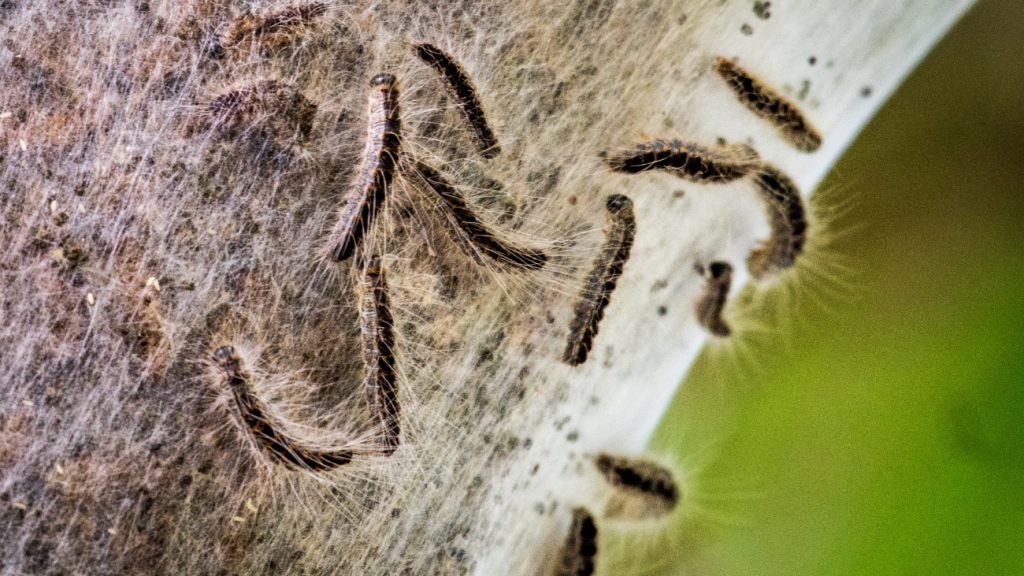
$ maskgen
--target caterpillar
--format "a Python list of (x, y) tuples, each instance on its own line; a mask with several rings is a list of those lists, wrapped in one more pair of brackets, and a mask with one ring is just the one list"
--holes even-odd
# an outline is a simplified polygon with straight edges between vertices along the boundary
[(362, 339), (362, 352), (365, 371), (364, 385), (373, 420), (381, 425), (384, 447), (382, 453), (387, 456), (393, 453), (399, 445), (401, 428), (399, 417), (400, 409), (398, 396), (396, 366), (394, 350), (395, 344), (393, 318), (391, 314), (386, 276), (377, 256), (373, 256), (366, 263), (362, 271), (360, 302), (360, 323)]
[(336, 261), (343, 261), (352, 256), (385, 199), (396, 169), (401, 149), (401, 120), (398, 100), (399, 92), (396, 78), (390, 74), (378, 74), (370, 82), (367, 140), (360, 169), (355, 183), (350, 189), (339, 212), (338, 221), (330, 238), (330, 252)]
[(727, 182), (742, 178), (758, 166), (759, 157), (753, 149), (745, 145), (729, 145), (714, 149), (674, 139), (669, 140), (659, 139), (638, 144), (631, 149), (614, 152), (602, 152), (601, 156), (612, 171), (634, 174), (654, 170), (663, 170), (685, 180), (700, 183), (716, 183)]
[(277, 135), (282, 137), (295, 135), (305, 140), (310, 134), (318, 106), (306, 97), (293, 85), (271, 79), (261, 79), (218, 95), (205, 105), (205, 111), (209, 117), (210, 125), (223, 134), (232, 135), (260, 124), (270, 127)]
[(730, 264), (723, 262), (712, 262), (706, 269), (700, 265), (695, 266), (696, 271), (705, 277), (705, 288), (695, 307), (697, 319), (700, 325), (713, 335), (721, 337), (728, 337), (731, 333), (731, 329), (722, 318), (727, 296), (731, 284), (733, 268)]
[(754, 278), (759, 279), (767, 277), (792, 266), (803, 249), (807, 231), (807, 222), (803, 203), (796, 185), (791, 179), (776, 168), (769, 165), (762, 165), (754, 177), (754, 182), (765, 205), (771, 231), (769, 238), (749, 254), (747, 261), (748, 270)]
[(575, 310), (575, 314), (571, 324), (567, 345), (562, 358), (564, 362), (576, 366), (585, 362), (607, 305), (628, 257), (635, 237), (636, 227), (632, 201), (624, 195), (615, 194), (608, 197), (606, 204), (609, 219), (605, 229), (606, 240), (581, 291)]
[(299, 441), (288, 436), (270, 413), (266, 404), (260, 399), (251, 386), (249, 376), (243, 371), (241, 359), (232, 346), (223, 346), (214, 351), (213, 358), (222, 372), (244, 423), (258, 447), (275, 461), (293, 469), (304, 469), (314, 471), (326, 471), (349, 463), (352, 459), (352, 452), (346, 449), (322, 450), (305, 446)]
[(464, 196), (443, 177), (437, 170), (418, 160), (413, 160), (412, 165), (420, 177), (441, 200), (446, 208), (445, 219), (450, 235), (463, 251), (479, 264), (484, 264), (483, 255), (499, 264), (526, 270), (536, 270), (542, 268), (548, 259), (542, 250), (519, 247), (501, 240), (485, 225), (466, 203)]
[(229, 23), (220, 37), (221, 48), (232, 48), (251, 38), (253, 42), (273, 47), (286, 43), (303, 29), (327, 11), (327, 4), (323, 2), (313, 2), (296, 6), (290, 6), (272, 13), (261, 15), (246, 13), (236, 18)]
[(678, 490), (671, 471), (652, 462), (603, 453), (594, 458), (595, 466), (609, 484), (619, 489), (653, 501), (665, 508), (672, 509), (678, 501)]
[(559, 562), (554, 572), (555, 576), (591, 576), (595, 571), (598, 548), (597, 541), (598, 533), (596, 524), (590, 512), (584, 508), (578, 507), (573, 510), (573, 519), (569, 534), (564, 543), (560, 555)]
[(717, 58), (713, 68), (726, 82), (742, 103), (757, 115), (773, 123), (794, 147), (803, 152), (815, 152), (823, 142), (821, 136), (794, 104), (769, 88), (735, 63), (723, 58)]
[(488, 124), (474, 85), (460, 65), (449, 55), (434, 45), (427, 43), (418, 43), (413, 45), (413, 51), (421, 60), (433, 68), (446, 82), (449, 92), (464, 115), (476, 138), (481, 155), (485, 158), (493, 158), (500, 154), (501, 148), (492, 130)]

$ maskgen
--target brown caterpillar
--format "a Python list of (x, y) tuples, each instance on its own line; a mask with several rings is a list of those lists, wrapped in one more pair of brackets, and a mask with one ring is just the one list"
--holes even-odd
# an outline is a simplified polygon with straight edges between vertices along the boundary
[(569, 534), (562, 548), (558, 565), (554, 572), (555, 576), (591, 576), (595, 571), (598, 548), (597, 543), (598, 531), (592, 515), (584, 508), (578, 507), (573, 510), (573, 519)]
[(536, 270), (542, 268), (547, 260), (546, 254), (541, 250), (518, 247), (501, 240), (483, 223), (467, 204), (463, 195), (447, 181), (437, 170), (418, 160), (413, 160), (413, 166), (417, 173), (440, 198), (446, 207), (445, 220), (451, 236), (464, 252), (480, 264), (484, 263), (482, 256), (486, 256), (499, 264), (527, 270)]
[(678, 490), (671, 471), (653, 462), (601, 453), (594, 460), (595, 466), (611, 485), (619, 489), (642, 497), (655, 503), (661, 508), (671, 510), (678, 503)]
[(631, 250), (636, 230), (632, 201), (624, 195), (616, 194), (608, 197), (606, 204), (608, 212), (608, 223), (605, 229), (606, 238), (600, 254), (595, 260), (592, 270), (584, 285), (575, 308), (575, 315), (570, 327), (570, 332), (566, 348), (562, 358), (565, 363), (575, 366), (585, 362), (604, 312)]
[(398, 99), (399, 93), (396, 78), (389, 74), (378, 74), (370, 82), (367, 140), (360, 169), (356, 181), (347, 194), (344, 206), (340, 209), (338, 222), (331, 236), (331, 254), (336, 261), (344, 261), (353, 254), (377, 212), (384, 202), (398, 162), (401, 146), (401, 121)]
[(327, 11), (327, 4), (323, 2), (314, 2), (295, 6), (290, 6), (276, 12), (262, 15), (247, 13), (236, 18), (229, 23), (220, 37), (220, 45), (224, 48), (230, 48), (238, 45), (249, 38), (253, 42), (272, 47), (288, 42), (307, 26)]
[(270, 414), (267, 406), (254, 392), (249, 382), (249, 376), (243, 371), (240, 358), (232, 346), (223, 346), (214, 351), (213, 358), (224, 374), (225, 381), (232, 394), (243, 421), (259, 448), (274, 460), (291, 468), (321, 471), (329, 470), (350, 463), (353, 453), (346, 449), (320, 450), (304, 446), (298, 441), (287, 436), (279, 424)]
[(400, 411), (397, 387), (397, 377), (394, 351), (395, 343), (393, 319), (391, 314), (386, 276), (377, 256), (372, 256), (363, 268), (360, 299), (360, 318), (362, 338), (362, 351), (365, 370), (364, 386), (373, 419), (381, 425), (384, 443), (383, 455), (388, 456), (396, 450), (400, 442)]
[(312, 130), (313, 121), (317, 111), (317, 105), (308, 99), (294, 86), (275, 80), (258, 80), (247, 85), (231, 90), (212, 99), (205, 107), (209, 125), (224, 135), (233, 136), (253, 127), (265, 127), (282, 137), (296, 136), (302, 139), (308, 138)]
[(807, 224), (804, 206), (799, 192), (794, 182), (780, 171), (769, 165), (762, 165), (754, 178), (755, 184), (765, 204), (771, 230), (770, 238), (749, 254), (747, 261), (748, 270), (754, 278), (759, 279), (769, 276), (792, 266), (802, 251), (806, 236)]
[(823, 142), (821, 136), (805, 118), (796, 106), (734, 63), (723, 58), (716, 58), (714, 69), (726, 82), (740, 100), (754, 113), (774, 124), (796, 149), (805, 152), (815, 152)]
[(445, 79), (450, 93), (463, 113), (477, 140), (481, 155), (485, 158), (492, 158), (501, 153), (500, 145), (488, 124), (474, 85), (460, 65), (442, 50), (429, 43), (417, 43), (412, 46), (415, 54)]
[(728, 292), (731, 284), (733, 267), (729, 264), (724, 262), (712, 262), (706, 269), (700, 265), (694, 266), (698, 273), (706, 278), (704, 293), (697, 301), (695, 309), (698, 322), (710, 333), (719, 337), (728, 337), (731, 333), (731, 329), (722, 318)]
[(741, 178), (757, 167), (759, 160), (757, 153), (751, 148), (745, 145), (731, 145), (713, 149), (675, 139), (667, 140), (660, 139), (638, 144), (632, 149), (613, 153), (603, 152), (601, 156), (613, 171), (633, 174), (653, 170), (663, 170), (685, 180), (700, 183), (716, 183), (727, 182)]

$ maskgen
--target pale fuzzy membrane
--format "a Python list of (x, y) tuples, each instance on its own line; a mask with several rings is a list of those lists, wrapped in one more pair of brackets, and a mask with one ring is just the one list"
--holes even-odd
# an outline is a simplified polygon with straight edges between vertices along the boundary
[[(609, 175), (598, 152), (663, 134), (714, 148), (719, 138), (748, 145), (808, 194), (865, 121), (968, 2), (785, 3), (745, 36), (750, 4), (709, 2), (325, 2), (327, 9), (300, 32), (264, 45), (216, 49), (225, 25), (248, 9), (263, 15), (289, 8), (290, 2), (63, 2), (0, 2), (0, 346), (0, 558), (10, 574), (531, 574), (551, 565), (574, 506), (591, 506), (597, 487), (579, 487), (587, 453), (639, 453), (705, 338), (691, 310), (703, 282), (691, 269), (696, 261), (732, 262), (737, 288), (750, 279), (739, 264), (769, 230), (754, 191), (741, 181), (708, 188), (675, 179)], [(263, 398), (298, 436), (320, 443), (373, 444), (362, 380), (355, 266), (321, 257), (340, 202), (356, 176), (365, 142), (367, 82), (383, 72), (400, 82), (404, 148), (443, 172), (484, 222), (510, 242), (543, 250), (550, 258), (539, 271), (511, 271), (477, 265), (451, 242), (431, 200), (409, 176), (400, 172), (363, 245), (387, 269), (395, 328), (403, 442), (389, 458), (369, 455), (324, 475), (266, 465), (225, 409), (228, 399), (211, 374), (210, 355), (221, 344), (245, 351)], [(560, 363), (576, 296), (601, 245), (606, 196), (623, 193), (635, 203), (637, 237), (586, 364), (573, 368)], [(801, 154), (780, 142), (772, 127), (737, 105), (710, 65), (718, 57), (736, 58), (780, 90), (811, 80), (806, 107), (823, 137), (817, 154)], [(267, 109), (236, 117), (229, 131), (193, 121), (218, 94), (263, 80), (291, 87), (315, 109), (308, 129)], [(412, 41), (427, 41), (454, 55), (472, 81), (503, 152), (485, 159), (437, 75), (410, 54)], [(811, 53), (833, 67), (799, 68)], [(780, 278), (801, 276), (807, 254)]]

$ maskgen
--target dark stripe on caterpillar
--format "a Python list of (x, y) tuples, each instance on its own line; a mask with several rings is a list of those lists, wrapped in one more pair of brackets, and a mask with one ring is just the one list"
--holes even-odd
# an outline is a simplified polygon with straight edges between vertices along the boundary
[(464, 252), (480, 264), (484, 263), (482, 256), (486, 256), (499, 264), (526, 270), (536, 270), (542, 268), (548, 259), (542, 250), (519, 247), (501, 240), (485, 225), (466, 203), (464, 196), (443, 177), (437, 170), (418, 160), (414, 160), (412, 164), (419, 175), (443, 202), (446, 208), (445, 221), (451, 236)]
[(226, 384), (231, 391), (244, 424), (250, 432), (257, 446), (275, 461), (294, 469), (304, 469), (314, 471), (325, 471), (350, 463), (353, 453), (346, 449), (322, 450), (307, 447), (297, 440), (289, 437), (269, 412), (267, 405), (260, 399), (251, 387), (249, 375), (243, 371), (240, 358), (232, 346), (223, 346), (214, 351), (213, 358), (223, 373)]
[(385, 272), (381, 267), (378, 256), (372, 256), (363, 268), (360, 299), (360, 322), (362, 338), (362, 351), (365, 371), (364, 386), (373, 420), (381, 426), (384, 446), (383, 455), (391, 455), (400, 443), (400, 407), (398, 398), (393, 317), (390, 308), (388, 287)]
[(370, 83), (367, 141), (357, 179), (345, 198), (345, 202), (339, 212), (338, 222), (330, 238), (331, 256), (338, 261), (343, 261), (352, 256), (386, 198), (387, 190), (393, 179), (401, 150), (401, 123), (398, 99), (399, 93), (396, 78), (389, 74), (381, 74), (374, 77)]
[(493, 158), (501, 152), (500, 146), (487, 121), (474, 85), (460, 65), (449, 55), (432, 44), (426, 43), (413, 44), (414, 53), (445, 79), (450, 94), (463, 113), (477, 140), (481, 154), (484, 158)]
[(635, 145), (633, 149), (616, 152), (602, 152), (601, 156), (609, 167), (614, 171), (632, 174), (653, 170), (662, 170), (689, 181), (699, 183), (718, 183), (732, 181), (743, 177), (758, 166), (759, 158), (755, 151), (746, 145), (729, 145), (714, 149), (674, 139), (668, 140), (659, 139)]
[(575, 307), (575, 314), (571, 324), (567, 345), (562, 358), (565, 363), (575, 366), (585, 362), (607, 305), (628, 257), (635, 237), (636, 227), (632, 201), (624, 195), (615, 194), (608, 197), (606, 204), (608, 212), (608, 223), (605, 228), (606, 239), (600, 254), (595, 260), (592, 270), (585, 283)]
[(795, 105), (770, 88), (733, 62), (719, 57), (715, 62), (714, 69), (726, 82), (742, 103), (757, 115), (773, 123), (793, 146), (802, 152), (815, 152), (823, 142), (820, 135)]
[(555, 576), (589, 576), (594, 573), (596, 566), (596, 558), (598, 551), (597, 537), (598, 533), (595, 521), (589, 511), (582, 507), (578, 507), (573, 510), (573, 518), (569, 534), (561, 550), (558, 566), (554, 572)]
[(233, 48), (248, 39), (269, 46), (275, 46), (285, 43), (327, 11), (327, 4), (323, 2), (314, 2), (295, 6), (290, 6), (275, 12), (259, 15), (248, 13), (241, 15), (230, 22), (220, 37), (220, 45), (224, 48)]

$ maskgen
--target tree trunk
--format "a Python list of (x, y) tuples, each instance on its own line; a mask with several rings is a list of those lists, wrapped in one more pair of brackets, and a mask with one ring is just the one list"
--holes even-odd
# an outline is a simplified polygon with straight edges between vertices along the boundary
[[(586, 457), (601, 452), (639, 454), (706, 337), (693, 309), (705, 281), (693, 268), (717, 260), (733, 264), (731, 295), (748, 282), (747, 257), (770, 232), (764, 206), (749, 178), (723, 183), (693, 183), (658, 170), (632, 175), (611, 172), (600, 156), (660, 137), (716, 148), (724, 142), (746, 144), (808, 194), (901, 79), (971, 2), (967, 0), (732, 2), (650, 1), (309, 3), (285, 13), (286, 3), (261, 1), (247, 20), (242, 2), (64, 2), (0, 2), (0, 167), (2, 179), (0, 330), (0, 562), (4, 574), (530, 574), (551, 572), (577, 505), (600, 512), (606, 489)], [(367, 84), (380, 72), (398, 77), (402, 157), (359, 250), (382, 256), (394, 326), (401, 445), (388, 457), (366, 400), (361, 322), (361, 256), (338, 263), (326, 254), (341, 202), (358, 183), (367, 130)], [(605, 240), (606, 198), (627, 195), (635, 209), (635, 239), (585, 362), (575, 367), (562, 360), (579, 295)], [(306, 444), (348, 450), (353, 461), (327, 470), (299, 470), (277, 461), (240, 417), (214, 350), (234, 346), (249, 384), (281, 427)], [(473, 261), (445, 230), (446, 211), (413, 167), (412, 158), (434, 166), (497, 235), (547, 255), (539, 271)], [(800, 108), (822, 137), (820, 149), (808, 154), (745, 106), (713, 68), (718, 57), (733, 61)], [(501, 150), (482, 151), (454, 92), (410, 47), (428, 41), (456, 58), (472, 82)], [(782, 273), (780, 282), (798, 276), (813, 259)], [(822, 233), (810, 218), (809, 243)]]

